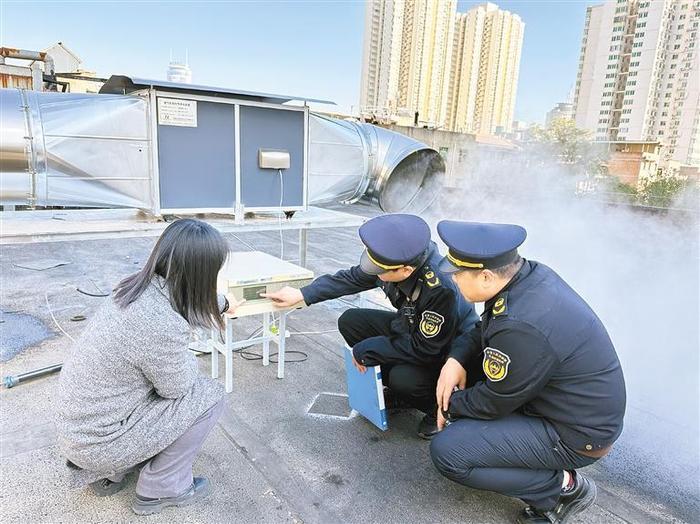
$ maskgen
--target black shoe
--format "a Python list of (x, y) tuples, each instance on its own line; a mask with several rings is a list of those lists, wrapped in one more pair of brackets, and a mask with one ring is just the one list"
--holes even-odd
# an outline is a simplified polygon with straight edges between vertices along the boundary
[(418, 436), (423, 439), (430, 440), (436, 435), (439, 431), (437, 424), (437, 420), (436, 415), (426, 414), (421, 421), (418, 427)]
[(132, 511), (138, 515), (149, 515), (159, 513), (164, 509), (168, 507), (183, 507), (194, 503), (204, 498), (209, 494), (211, 489), (209, 481), (203, 477), (194, 477), (193, 482), (189, 488), (182, 494), (178, 496), (153, 499), (142, 497), (137, 494), (132, 506)]
[(562, 492), (558, 502), (554, 509), (548, 510), (539, 510), (530, 506), (526, 507), (520, 515), (517, 522), (521, 524), (537, 524), (541, 523), (554, 524), (566, 523), (570, 517), (583, 511), (591, 506), (595, 502), (597, 491), (595, 483), (590, 479), (577, 472), (572, 472), (575, 476), (575, 487), (568, 492)]
[(93, 482), (89, 484), (90, 488), (95, 495), (99, 497), (105, 497), (113, 495), (120, 491), (124, 486), (124, 481), (114, 482), (106, 478), (104, 478)]
[(384, 388), (383, 392), (384, 396), (385, 403), (385, 407), (387, 411), (391, 411), (405, 409), (410, 409), (411, 407), (407, 402), (388, 388)]

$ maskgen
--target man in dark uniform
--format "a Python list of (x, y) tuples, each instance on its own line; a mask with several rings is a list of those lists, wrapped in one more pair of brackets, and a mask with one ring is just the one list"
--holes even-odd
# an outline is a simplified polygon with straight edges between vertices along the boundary
[(622, 429), (625, 406), (625, 384), (618, 357), (604, 326), (587, 304), (550, 267), (520, 258), (517, 251), (527, 235), (521, 226), (441, 221), (437, 231), (450, 249), (440, 268), (451, 273), (461, 292), (469, 301), (486, 303), (484, 311), (467, 344), (454, 348), (440, 374), (437, 389), (439, 427), (448, 426), (431, 441), (431, 458), (439, 471), (452, 480), (473, 488), (493, 491), (521, 499), (528, 504), (517, 521), (524, 523), (559, 523), (593, 504), (596, 494), (595, 484), (575, 469), (591, 464), (608, 453)]
[(359, 235), (366, 248), (358, 265), (331, 275), (324, 275), (300, 290), (289, 288), (265, 295), (283, 305), (292, 305), (303, 300), (308, 305), (380, 287), (398, 312), (373, 309), (351, 309), (344, 312), (338, 320), (339, 329), (347, 344), (352, 347), (356, 366), (363, 372), (367, 366), (380, 365), (387, 390), (385, 394), (387, 408), (407, 405), (426, 413), (417, 432), (423, 438), (430, 438), (437, 433), (435, 389), (439, 373), (455, 337), (468, 335), (478, 319), (471, 304), (465, 301), (450, 278), (443, 277), (436, 268), (442, 258), (432, 240), (428, 226), (420, 217), (404, 214), (390, 214), (373, 218), (360, 227)]

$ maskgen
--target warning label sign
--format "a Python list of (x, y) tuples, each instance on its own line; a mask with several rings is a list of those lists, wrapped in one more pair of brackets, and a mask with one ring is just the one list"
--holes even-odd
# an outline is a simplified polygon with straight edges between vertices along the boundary
[(158, 111), (158, 124), (161, 125), (191, 127), (197, 127), (197, 101), (158, 97), (157, 101)]

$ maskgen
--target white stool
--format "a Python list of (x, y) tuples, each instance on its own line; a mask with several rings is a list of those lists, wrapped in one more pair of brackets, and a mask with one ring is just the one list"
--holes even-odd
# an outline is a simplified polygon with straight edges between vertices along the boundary
[(211, 350), (211, 378), (219, 378), (219, 352), (225, 356), (225, 389), (228, 394), (233, 390), (233, 351), (262, 342), (263, 349), (262, 360), (263, 366), (268, 366), (270, 362), (270, 341), (277, 343), (278, 353), (277, 378), (284, 378), (285, 345), (286, 337), (286, 318), (289, 312), (295, 309), (279, 310), (279, 322), (277, 334), (272, 333), (270, 329), (271, 311), (259, 313), (262, 317), (262, 334), (258, 337), (234, 341), (233, 332), (233, 321), (241, 316), (238, 312), (235, 316), (224, 315), (225, 328), (224, 333), (224, 343), (220, 342), (220, 332), (216, 330), (211, 330), (211, 335), (206, 344)]

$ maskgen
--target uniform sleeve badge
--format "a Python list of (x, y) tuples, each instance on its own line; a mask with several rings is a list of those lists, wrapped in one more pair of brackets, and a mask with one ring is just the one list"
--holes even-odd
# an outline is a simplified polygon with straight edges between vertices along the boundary
[(497, 349), (489, 347), (484, 349), (483, 367), (484, 373), (491, 381), (496, 382), (502, 381), (508, 375), (508, 367), (511, 361), (509, 356)]
[(439, 279), (432, 270), (427, 270), (424, 274), (426, 285), (430, 288), (432, 288), (440, 284), (440, 280)]
[(438, 335), (444, 322), (444, 317), (437, 313), (430, 311), (424, 311), (422, 314), (419, 326), (420, 332), (427, 338), (432, 338)]
[(507, 295), (505, 294), (498, 298), (495, 302), (492, 308), (492, 314), (495, 316), (503, 315), (507, 313)]

